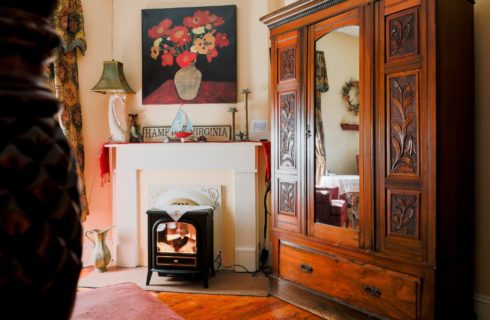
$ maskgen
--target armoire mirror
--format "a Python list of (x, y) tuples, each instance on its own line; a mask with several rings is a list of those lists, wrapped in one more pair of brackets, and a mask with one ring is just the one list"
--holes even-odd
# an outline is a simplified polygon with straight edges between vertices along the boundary
[(315, 30), (315, 92), (314, 96), (315, 122), (315, 206), (314, 215), (315, 224), (324, 224), (341, 228), (359, 230), (359, 116), (359, 46), (359, 25), (345, 25), (331, 30)]

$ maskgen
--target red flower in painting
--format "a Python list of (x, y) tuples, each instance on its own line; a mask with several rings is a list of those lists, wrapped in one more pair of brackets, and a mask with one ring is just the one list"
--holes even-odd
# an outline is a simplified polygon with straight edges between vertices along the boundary
[(213, 15), (210, 16), (210, 23), (215, 27), (222, 25), (225, 21), (223, 18), (213, 14)]
[(177, 26), (175, 27), (169, 31), (170, 39), (179, 47), (184, 45), (192, 40), (190, 36), (189, 35), (188, 29), (182, 26)]
[(219, 48), (225, 47), (229, 45), (229, 39), (227, 35), (228, 34), (222, 33), (216, 33), (215, 39), (215, 43)]
[(206, 25), (210, 23), (210, 15), (209, 11), (205, 10), (207, 11), (196, 10), (193, 16), (191, 17), (185, 17), (183, 20), (183, 25), (190, 28), (195, 28)]
[(192, 53), (186, 50), (177, 56), (176, 61), (178, 65), (182, 68), (183, 68), (189, 65), (195, 61), (197, 57), (197, 55), (196, 53)]
[(208, 51), (206, 57), (208, 62), (210, 63), (212, 60), (214, 58), (218, 56), (218, 51), (215, 49), (213, 49)]
[(166, 53), (161, 56), (162, 61), (161, 63), (163, 67), (167, 66), (172, 66), (174, 62), (174, 59), (172, 54), (170, 53)]
[(182, 25), (176, 25), (171, 28), (173, 21), (167, 18), (162, 20), (159, 24), (154, 26), (147, 30), (148, 35), (153, 41), (150, 53), (151, 58), (155, 60), (161, 55), (161, 64), (163, 67), (172, 66), (176, 63), (182, 68), (187, 66), (192, 63), (196, 62), (198, 55), (203, 55), (209, 63), (218, 56), (218, 49), (229, 45), (230, 41), (226, 33), (217, 33), (216, 27), (224, 24), (225, 20), (221, 17), (211, 13), (207, 10), (195, 10), (192, 16), (184, 17)]
[(168, 35), (168, 31), (170, 27), (172, 24), (172, 20), (168, 19), (164, 19), (157, 25), (153, 27), (148, 30), (148, 36), (153, 39), (155, 39), (165, 36), (163, 35)]

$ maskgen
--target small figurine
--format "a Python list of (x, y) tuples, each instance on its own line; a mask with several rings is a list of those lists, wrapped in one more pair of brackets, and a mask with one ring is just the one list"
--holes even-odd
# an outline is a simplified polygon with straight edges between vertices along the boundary
[(130, 133), (129, 141), (132, 143), (138, 143), (142, 141), (142, 138), (140, 132), (140, 127), (138, 123), (137, 125), (137, 119), (138, 115), (136, 114), (128, 114), (128, 115), (130, 119), (130, 129), (129, 133)]
[(206, 136), (202, 135), (198, 138), (198, 142), (207, 142), (207, 140)]
[(240, 141), (242, 141), (246, 140), (246, 132), (240, 131), (235, 135), (238, 136)]

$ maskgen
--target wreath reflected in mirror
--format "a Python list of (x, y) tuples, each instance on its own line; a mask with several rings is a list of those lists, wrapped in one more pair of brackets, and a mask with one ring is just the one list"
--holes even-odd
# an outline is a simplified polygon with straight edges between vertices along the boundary
[(357, 80), (351, 79), (350, 81), (346, 82), (342, 88), (342, 96), (343, 100), (347, 102), (348, 111), (354, 112), (356, 116), (357, 114), (358, 116), (359, 108), (359, 81)]

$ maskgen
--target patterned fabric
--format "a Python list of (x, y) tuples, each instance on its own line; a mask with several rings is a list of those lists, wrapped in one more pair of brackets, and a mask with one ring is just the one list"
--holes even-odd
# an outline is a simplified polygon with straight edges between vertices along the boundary
[(63, 105), (59, 115), (61, 127), (70, 143), (78, 163), (78, 173), (80, 177), (80, 192), (82, 208), (81, 216), (81, 220), (85, 221), (88, 214), (88, 206), (84, 181), (84, 147), (82, 131), (82, 116), (79, 95), (78, 70), (77, 61), (77, 47), (83, 55), (86, 49), (86, 44), (84, 30), (84, 25), (83, 12), (80, 0), (59, 0), (57, 7), (52, 17), (54, 26), (61, 40), (61, 48), (51, 68), (51, 85), (56, 95)]
[(316, 163), (315, 170), (315, 180), (316, 184), (320, 183), (321, 176), (325, 174), (326, 167), (325, 144), (324, 132), (321, 108), (321, 93), (328, 91), (329, 87), (325, 60), (323, 51), (316, 51), (315, 54), (315, 122), (315, 159)]
[(323, 92), (327, 92), (329, 89), (329, 87), (327, 71), (325, 59), (323, 51), (315, 51), (315, 89), (318, 91)]

